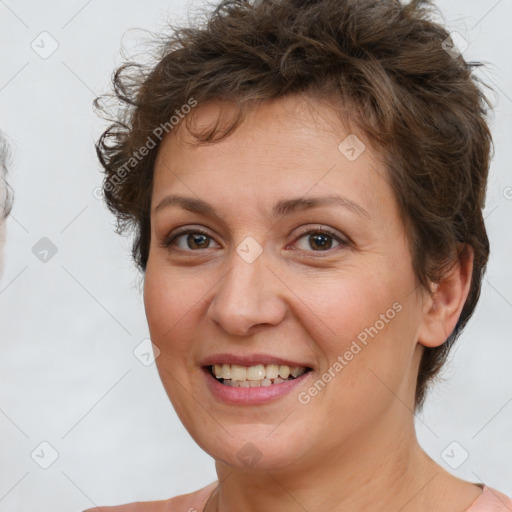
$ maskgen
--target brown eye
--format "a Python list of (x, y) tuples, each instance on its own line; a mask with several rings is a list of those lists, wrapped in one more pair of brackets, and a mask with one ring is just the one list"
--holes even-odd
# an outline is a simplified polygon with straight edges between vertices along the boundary
[(186, 230), (171, 236), (163, 242), (163, 247), (177, 246), (179, 250), (188, 251), (195, 251), (209, 248), (213, 238), (206, 233), (199, 230)]
[(210, 241), (209, 236), (199, 233), (189, 233), (185, 238), (187, 246), (191, 249), (201, 249), (208, 248)]
[[(347, 246), (347, 243), (334, 233), (323, 229), (311, 229), (301, 234), (296, 243), (299, 249), (305, 251), (322, 252), (334, 249), (339, 246)], [(301, 240), (305, 240), (301, 245)], [(334, 242), (337, 245), (333, 245)]]
[(310, 247), (315, 248), (322, 250), (327, 250), (332, 247), (333, 239), (330, 235), (327, 235), (323, 233), (319, 233), (315, 234), (310, 234), (308, 240)]

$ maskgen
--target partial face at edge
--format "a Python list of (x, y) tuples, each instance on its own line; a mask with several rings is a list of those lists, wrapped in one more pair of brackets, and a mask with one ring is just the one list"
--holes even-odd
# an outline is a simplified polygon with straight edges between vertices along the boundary
[(0, 279), (2, 278), (4, 267), (4, 249), (6, 238), (6, 220), (3, 216), (3, 206), (6, 200), (6, 192), (5, 185), (0, 176)]
[[(337, 148), (348, 135), (333, 112), (318, 104), (309, 104), (292, 96), (267, 103), (253, 112), (233, 135), (216, 144), (197, 146), (184, 143), (193, 139), (183, 128), (163, 140), (155, 167), (151, 221), (151, 243), (144, 284), (145, 307), (152, 340), (161, 352), (156, 362), (164, 387), (184, 425), (199, 445), (214, 457), (233, 465), (242, 465), (236, 453), (249, 440), (263, 453), (259, 467), (281, 467), (295, 461), (308, 462), (361, 440), (367, 431), (391, 413), (397, 423), (412, 416), (394, 395), (410, 402), (413, 398), (420, 353), (417, 341), (425, 305), (414, 275), (406, 236), (386, 174), (368, 140), (357, 134), (367, 148), (352, 162)], [(221, 402), (210, 393), (200, 361), (219, 352), (240, 354), (261, 352), (298, 361), (313, 369), (295, 390), (270, 403), (257, 405), (234, 405)], [(277, 202), (294, 198), (323, 198), (337, 194), (360, 206), (355, 209), (334, 203), (277, 215), (271, 213)], [(208, 203), (217, 214), (193, 212), (173, 204), (154, 210), (169, 194), (195, 198)], [(236, 250), (250, 236), (263, 248), (261, 254), (249, 264)], [(194, 111), (196, 126), (214, 122), (218, 113), (213, 104)], [(330, 372), (330, 381), (316, 395), (310, 386)], [(184, 229), (201, 233), (175, 236)], [(359, 351), (353, 347), (354, 340), (359, 340)]]

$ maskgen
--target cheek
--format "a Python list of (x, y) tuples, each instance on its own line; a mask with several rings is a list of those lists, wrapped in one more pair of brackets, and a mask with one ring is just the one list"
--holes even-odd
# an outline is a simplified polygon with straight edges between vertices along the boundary
[(201, 307), (201, 296), (204, 292), (193, 285), (190, 279), (171, 275), (164, 269), (148, 264), (144, 282), (144, 302), (146, 315), (152, 340), (159, 348), (163, 357), (175, 356), (183, 352), (188, 345), (188, 338), (187, 333), (194, 322), (193, 318), (197, 313), (197, 309)]
[[(305, 298), (311, 311), (308, 315), (312, 325), (324, 325), (323, 333), (328, 332), (326, 347), (336, 352), (344, 349), (345, 345), (378, 320), (380, 314), (391, 308), (394, 301), (393, 296), (386, 288), (386, 284), (373, 276), (362, 273), (354, 269), (333, 275), (325, 275), (313, 280), (309, 279), (303, 282), (298, 295)], [(321, 335), (314, 339), (322, 339)]]
[(416, 303), (407, 286), (399, 279), (394, 286), (388, 279), (381, 279), (375, 274), (358, 275), (354, 272), (347, 275), (310, 286), (304, 284), (300, 295), (307, 297), (311, 308), (310, 319), (310, 334), (326, 357), (324, 371), (337, 376), (331, 380), (338, 382), (330, 389), (336, 393), (343, 392), (335, 398), (340, 403), (347, 401), (372, 400), (389, 392), (387, 386), (395, 391), (400, 385), (401, 379), (407, 374), (414, 349), (419, 320)]

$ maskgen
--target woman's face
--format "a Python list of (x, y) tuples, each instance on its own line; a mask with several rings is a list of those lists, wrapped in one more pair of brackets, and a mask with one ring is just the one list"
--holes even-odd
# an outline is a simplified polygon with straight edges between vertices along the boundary
[[(237, 131), (223, 141), (208, 145), (185, 144), (194, 140), (184, 125), (162, 141), (155, 168), (151, 218), (151, 242), (144, 287), (145, 306), (152, 342), (160, 349), (157, 365), (164, 387), (186, 429), (202, 448), (218, 460), (242, 468), (255, 463), (266, 469), (325, 461), (328, 457), (395, 430), (399, 424), (412, 426), (412, 408), (421, 347), (417, 345), (426, 308), (425, 294), (417, 286), (405, 233), (383, 166), (366, 138), (357, 134), (365, 149), (351, 139), (329, 107), (291, 96), (271, 102), (251, 112)], [(255, 387), (231, 387), (211, 375), (208, 364), (237, 362), (252, 369), (250, 378), (261, 376), (259, 363), (270, 366), (273, 361), (280, 367), (284, 361), (311, 369), (292, 382)], [(195, 129), (216, 122), (219, 103), (199, 107), (193, 112)], [(166, 199), (170, 195), (189, 198), (188, 202)], [(233, 375), (244, 370), (229, 367)], [(264, 365), (264, 372), (277, 371)]]

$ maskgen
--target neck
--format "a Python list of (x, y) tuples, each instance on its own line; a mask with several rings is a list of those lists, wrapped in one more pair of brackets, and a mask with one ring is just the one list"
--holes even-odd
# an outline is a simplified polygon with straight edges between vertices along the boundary
[(338, 512), (359, 512), (363, 510), (399, 510), (403, 512), (428, 510), (425, 506), (426, 500), (419, 491), (438, 475), (440, 469), (423, 451), (417, 442), (412, 414), (402, 405), (404, 411), (400, 422), (380, 423), (378, 427), (369, 427), (363, 431), (359, 431), (349, 440), (344, 440), (342, 445), (308, 456), (308, 460), (301, 460), (283, 468), (241, 469), (231, 467), (220, 461), (215, 462), (220, 485), (207, 511), (234, 512), (241, 510), (252, 512), (275, 510), (282, 512), (295, 512), (302, 509), (311, 512), (329, 511)]

